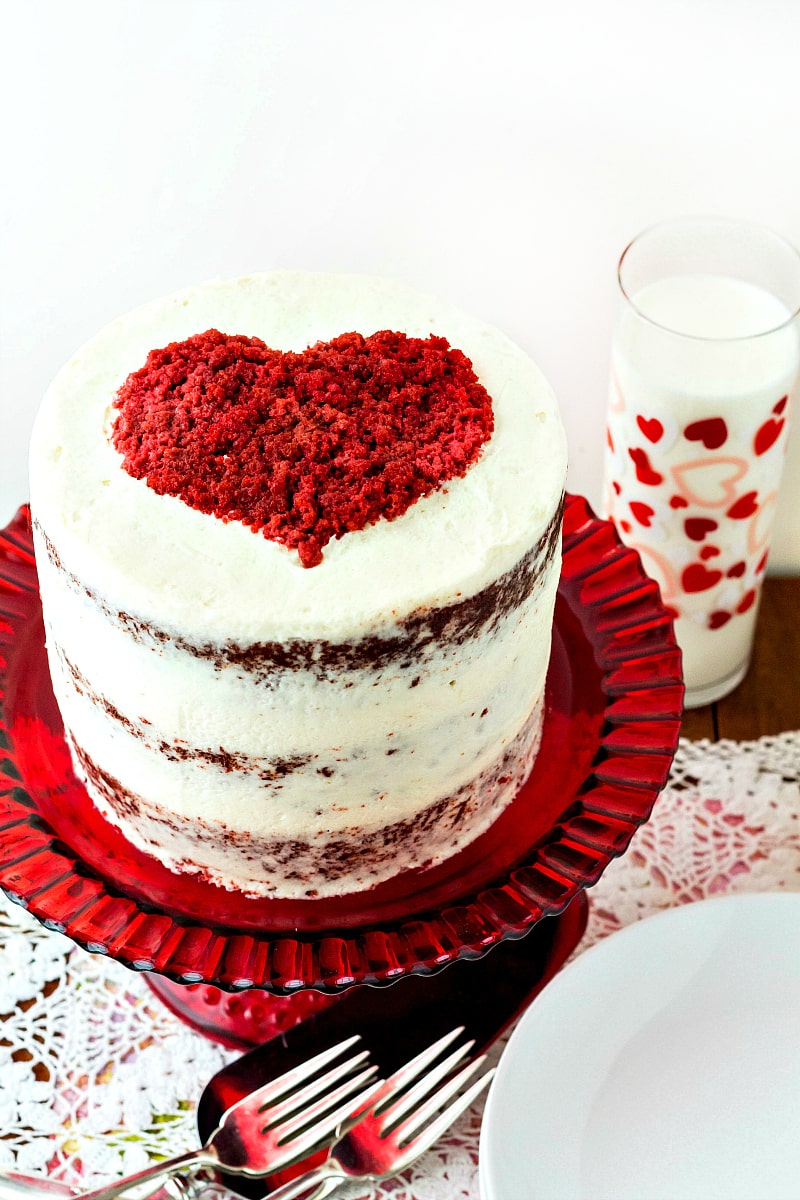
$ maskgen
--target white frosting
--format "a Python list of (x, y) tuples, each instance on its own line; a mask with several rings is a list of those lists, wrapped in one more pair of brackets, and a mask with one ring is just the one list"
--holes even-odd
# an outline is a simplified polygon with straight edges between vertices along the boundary
[[(106, 327), (63, 368), (47, 392), (34, 428), (31, 451), (31, 497), (35, 516), (56, 541), (63, 566), (90, 584), (100, 582), (108, 603), (175, 632), (185, 630), (188, 610), (198, 640), (248, 642), (301, 636), (345, 640), (424, 604), (437, 605), (474, 593), (515, 564), (548, 523), (566, 474), (566, 444), (553, 393), (533, 362), (501, 333), (407, 287), (375, 278), (277, 272), (192, 288), (143, 307)], [(105, 435), (114, 416), (113, 399), (128, 374), (144, 365), (148, 351), (213, 327), (227, 333), (257, 336), (276, 349), (296, 350), (354, 329), (365, 334), (388, 328), (413, 336), (442, 335), (466, 354), (494, 402), (495, 432), (465, 477), (420, 500), (396, 521), (384, 520), (326, 545), (322, 565), (305, 570), (294, 552), (241, 525), (198, 512), (179, 499), (160, 496), (120, 468), (121, 458)]]
[[(138, 737), (110, 718), (91, 695), (77, 693), (57, 657), (52, 666), (64, 720), (86, 752), (137, 794), (155, 799), (179, 815), (212, 820), (222, 815), (230, 828), (266, 836), (275, 818), (272, 789), (252, 772), (224, 772), (192, 760), (164, 765), (158, 743), (244, 755), (262, 769), (279, 760), (307, 758), (309, 763), (280, 780), (281, 833), (299, 839), (315, 826), (334, 832), (353, 823), (376, 828), (421, 811), (441, 795), (450, 795), (493, 762), (502, 746), (516, 736), (543, 690), (558, 569), (551, 571), (528, 603), (481, 636), (438, 653), (411, 689), (408, 672), (384, 669), (376, 687), (376, 672), (366, 669), (323, 681), (302, 670), (280, 673), (277, 683), (265, 687), (230, 667), (223, 669), (174, 649), (144, 650), (121, 627), (108, 624), (98, 609), (59, 589), (50, 563), (42, 571), (43, 596), (58, 595), (58, 614), (52, 614), (50, 639), (74, 665), (79, 655), (80, 671), (94, 694), (107, 700), (136, 727)], [(364, 797), (382, 797), (376, 811), (358, 808)], [(319, 774), (319, 767), (335, 767), (333, 775)], [(105, 743), (113, 736), (113, 754)]]

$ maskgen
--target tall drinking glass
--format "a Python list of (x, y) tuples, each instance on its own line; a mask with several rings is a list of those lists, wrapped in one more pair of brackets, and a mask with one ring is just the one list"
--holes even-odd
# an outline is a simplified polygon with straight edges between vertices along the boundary
[(641, 234), (626, 248), (619, 263), (620, 310), (613, 343), (608, 419), (604, 504), (624, 541), (639, 551), (646, 571), (659, 583), (664, 601), (674, 614), (676, 635), (683, 654), (687, 707), (709, 703), (735, 688), (747, 671), (786, 447), (793, 394), (800, 365), (800, 254), (777, 234), (758, 226), (732, 220), (708, 218), (668, 221)]

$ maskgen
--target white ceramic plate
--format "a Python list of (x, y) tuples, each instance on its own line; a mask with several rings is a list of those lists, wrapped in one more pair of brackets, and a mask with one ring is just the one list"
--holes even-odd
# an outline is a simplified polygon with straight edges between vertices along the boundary
[(490, 1091), (480, 1140), (481, 1200), (797, 1200), (800, 1195), (800, 897), (799, 893), (733, 896), (681, 906), (628, 927), (600, 943), (572, 963), (535, 1000), (510, 1039)]

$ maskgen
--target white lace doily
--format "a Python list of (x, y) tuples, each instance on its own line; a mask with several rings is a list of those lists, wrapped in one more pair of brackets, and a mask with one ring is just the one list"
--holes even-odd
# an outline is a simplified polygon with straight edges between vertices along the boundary
[[(22, 910), (4, 902), (0, 916), (0, 1168), (49, 1175), (70, 1184), (95, 1185), (197, 1144), (193, 1109), (207, 1079), (235, 1055), (191, 1031), (162, 1007), (142, 979), (107, 958), (86, 954), (62, 936), (43, 929)], [(577, 954), (601, 937), (663, 908), (725, 893), (800, 889), (800, 731), (746, 743), (680, 742), (669, 786), (659, 799), (651, 821), (638, 832), (627, 854), (611, 865), (591, 894), (589, 926)], [(477, 1157), (482, 1104), (478, 1102), (438, 1146), (401, 1177), (368, 1194), (374, 1200), (478, 1200)], [(350, 1196), (364, 1196), (363, 1189), (350, 1189)]]

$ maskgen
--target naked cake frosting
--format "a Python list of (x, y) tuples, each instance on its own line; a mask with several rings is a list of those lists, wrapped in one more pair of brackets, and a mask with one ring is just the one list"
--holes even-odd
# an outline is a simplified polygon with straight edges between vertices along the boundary
[(565, 439), (554, 396), (535, 364), (500, 332), (400, 283), (368, 277), (273, 272), (191, 288), (145, 306), (106, 327), (63, 368), (43, 399), (31, 447), (31, 506), (50, 669), (75, 768), (97, 807), (135, 844), (171, 867), (256, 896), (323, 897), (367, 889), (401, 872), (442, 862), (484, 832), (514, 796), (532, 768), (539, 744), (560, 556), (560, 528), (566, 469)]

